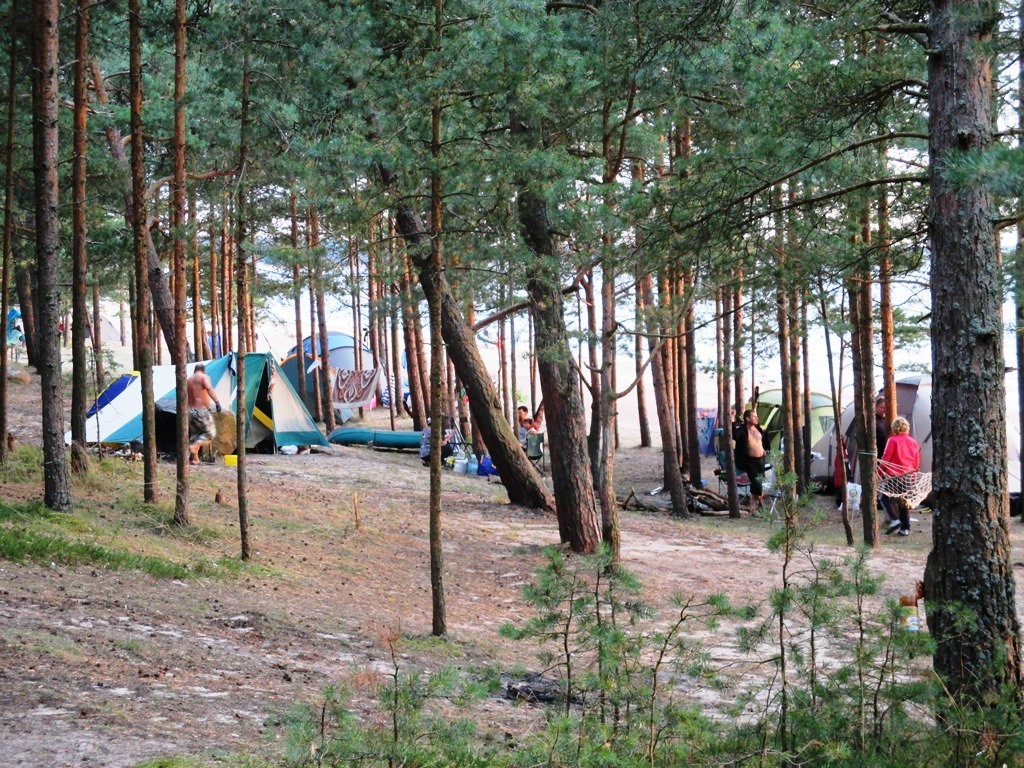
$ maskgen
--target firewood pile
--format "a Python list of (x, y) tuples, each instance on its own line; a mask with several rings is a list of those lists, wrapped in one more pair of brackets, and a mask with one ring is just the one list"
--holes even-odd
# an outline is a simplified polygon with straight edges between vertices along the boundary
[[(687, 490), (687, 505), (690, 513), (705, 516), (717, 516), (728, 515), (729, 511), (728, 500), (716, 493), (705, 488), (697, 488), (690, 486)], [(621, 509), (654, 512), (672, 512), (671, 500), (667, 492), (660, 488), (646, 494), (639, 495), (633, 487), (625, 498), (618, 499)]]

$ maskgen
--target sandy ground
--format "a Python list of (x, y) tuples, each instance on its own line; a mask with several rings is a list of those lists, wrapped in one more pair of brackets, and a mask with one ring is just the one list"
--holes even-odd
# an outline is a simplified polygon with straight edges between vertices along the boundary
[[(399, 636), (400, 663), (433, 667), (451, 661), (467, 668), (482, 664), (536, 666), (534, 646), (500, 639), (497, 628), (530, 615), (520, 591), (543, 560), (543, 547), (559, 542), (552, 517), (510, 506), (500, 485), (447, 472), (444, 477), (444, 548), (449, 644), (428, 643), (431, 624), (427, 537), (428, 474), (414, 455), (338, 446), (323, 455), (249, 457), (250, 510), (257, 569), (236, 577), (179, 581), (96, 568), (0, 563), (0, 764), (25, 768), (68, 766), (122, 768), (162, 755), (196, 755), (208, 760), (227, 753), (279, 754), (284, 735), (276, 718), (297, 703), (318, 701), (324, 686), (390, 669), (386, 635)], [(645, 600), (666, 612), (671, 596), (724, 592), (737, 603), (761, 602), (779, 582), (780, 560), (763, 546), (772, 526), (762, 520), (715, 518), (676, 519), (662, 513), (623, 511), (622, 560), (645, 584)], [(238, 556), (234, 471), (220, 465), (203, 465), (193, 478), (194, 522), (203, 535), (170, 542), (195, 556)], [(883, 597), (910, 593), (921, 574), (930, 540), (928, 515), (921, 515), (910, 539), (887, 538), (872, 558), (872, 569), (888, 574)], [(634, 489), (642, 496), (660, 484), (661, 452), (624, 445), (617, 455), (616, 476), (620, 497)], [(515, 731), (542, 720), (543, 710), (495, 697), (480, 704), (474, 715), (484, 724)], [(23, 442), (38, 442), (38, 387), (12, 384), (12, 428)], [(849, 555), (834, 510), (817, 536), (817, 555), (840, 558)], [(711, 638), (713, 660), (744, 674), (727, 630)], [(39, 497), (41, 490), (0, 486), (3, 497)], [(371, 693), (356, 685), (354, 706), (369, 714)], [(1020, 568), (1024, 533), (1013, 523), (1014, 563)], [(174, 467), (161, 464), (163, 498), (169, 499)], [(134, 546), (140, 531), (127, 525), (121, 533), (125, 546)], [(211, 501), (219, 489), (224, 503)]]

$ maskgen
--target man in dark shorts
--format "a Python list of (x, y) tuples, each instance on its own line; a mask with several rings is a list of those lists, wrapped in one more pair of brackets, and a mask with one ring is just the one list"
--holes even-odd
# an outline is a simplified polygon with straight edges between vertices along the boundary
[(199, 451), (204, 445), (209, 446), (216, 436), (216, 427), (211, 410), (212, 403), (218, 413), (222, 409), (210, 378), (206, 373), (204, 364), (198, 364), (187, 381), (187, 395), (189, 422), (189, 438), (190, 464), (196, 465), (200, 464)]

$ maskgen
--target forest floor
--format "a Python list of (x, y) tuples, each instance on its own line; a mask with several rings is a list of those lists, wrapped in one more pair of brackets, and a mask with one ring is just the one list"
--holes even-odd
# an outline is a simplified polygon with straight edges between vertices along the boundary
[[(198, 766), (231, 761), (242, 755), (281, 756), (285, 737), (280, 718), (296, 705), (321, 703), (324, 687), (348, 682), (354, 689), (353, 707), (372, 717), (371, 691), (359, 683), (394, 669), (387, 637), (395, 638), (398, 664), (434, 669), (443, 664), (539, 669), (536, 644), (503, 640), (497, 630), (505, 622), (522, 623), (532, 614), (520, 592), (544, 560), (544, 548), (559, 542), (554, 518), (510, 505), (501, 486), (477, 477), (446, 473), (443, 479), (445, 583), (449, 640), (432, 640), (428, 568), (428, 472), (414, 454), (335, 446), (327, 454), (249, 456), (248, 491), (255, 564), (217, 576), (176, 580), (102, 567), (0, 562), (0, 764), (28, 768), (133, 766), (163, 756), (190, 756)], [(622, 562), (641, 579), (646, 602), (667, 614), (672, 596), (724, 593), (737, 603), (763, 602), (780, 581), (781, 559), (764, 545), (774, 526), (757, 518), (700, 517), (686, 521), (655, 512), (622, 511)], [(167, 525), (173, 505), (174, 464), (160, 462), (160, 506), (142, 514), (140, 464), (107, 457), (103, 463), (116, 482), (75, 480), (74, 496), (93, 521), (72, 531), (80, 539), (182, 562), (236, 560), (239, 547), (234, 468), (205, 463), (192, 474), (192, 529), (183, 533)], [(871, 571), (887, 575), (881, 598), (912, 593), (930, 546), (930, 514), (923, 512), (909, 538), (886, 537), (871, 557)], [(625, 446), (618, 453), (614, 472), (620, 498), (634, 488), (641, 497), (660, 484), (661, 451)], [(544, 708), (495, 696), (476, 705), (473, 717), (500, 732), (521, 732), (544, 720)], [(38, 380), (10, 384), (12, 429), (21, 443), (40, 444)], [(839, 517), (834, 512), (811, 534), (818, 557), (848, 557)], [(706, 638), (713, 661), (741, 676), (745, 670), (727, 627)], [(42, 498), (41, 483), (8, 481), (0, 486), (0, 500), (18, 502)], [(1014, 569), (1024, 566), (1024, 529), (1012, 523)], [(832, 510), (830, 497), (817, 497), (823, 510)], [(386, 412), (373, 418), (386, 425)]]

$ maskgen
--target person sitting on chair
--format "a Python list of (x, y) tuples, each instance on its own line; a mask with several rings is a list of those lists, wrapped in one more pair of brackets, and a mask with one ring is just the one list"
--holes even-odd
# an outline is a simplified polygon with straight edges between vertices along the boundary
[[(430, 462), (432, 429), (431, 428), (431, 419), (427, 418), (427, 427), (421, 432), (421, 444), (419, 454), (424, 466), (429, 466)], [(453, 454), (453, 446), (450, 445), (450, 433), (445, 431), (441, 439), (441, 458), (442, 462)]]
[(529, 408), (523, 404), (517, 407), (517, 436), (521, 444), (525, 444), (525, 440), (526, 430), (525, 423), (529, 416)]
[[(891, 434), (887, 441), (885, 451), (878, 468), (879, 475), (895, 477), (918, 471), (920, 467), (920, 447), (916, 440), (909, 435), (909, 422), (904, 417), (897, 417), (892, 423)], [(899, 497), (891, 497), (890, 502), (894, 504), (898, 512), (898, 519), (889, 523), (887, 534), (898, 532), (899, 535), (908, 536), (910, 531), (910, 511), (906, 499)]]

